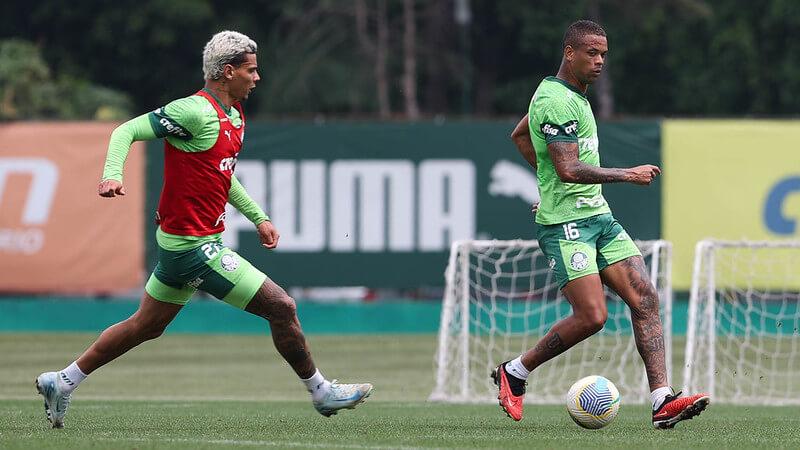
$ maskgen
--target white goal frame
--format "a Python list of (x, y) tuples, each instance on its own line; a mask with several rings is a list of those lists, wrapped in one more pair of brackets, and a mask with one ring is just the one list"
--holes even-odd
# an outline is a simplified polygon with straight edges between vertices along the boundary
[(800, 241), (727, 241), (708, 239), (696, 243), (692, 285), (689, 305), (683, 383), (686, 392), (709, 392), (714, 402), (735, 404), (800, 405)]
[[(428, 400), (458, 403), (479, 403), (496, 401), (497, 392), (488, 376), (494, 365), (517, 356), (527, 348), (533, 347), (541, 336), (557, 321), (571, 314), (571, 309), (558, 288), (550, 283), (552, 274), (536, 240), (461, 240), (452, 244), (445, 276), (446, 280), (435, 364), (435, 386)], [(550, 361), (535, 371), (529, 379), (526, 402), (551, 404), (563, 402), (570, 385), (582, 377), (595, 374), (606, 376), (616, 384), (626, 402), (650, 402), (649, 390), (642, 362), (636, 348), (630, 325), (630, 310), (615, 294), (606, 288), (610, 317), (605, 329)], [(671, 373), (672, 358), (671, 333), (672, 325), (671, 244), (665, 240), (636, 241), (645, 258), (651, 278), (659, 294), (664, 337), (667, 373)], [(495, 302), (508, 306), (511, 313), (517, 309), (544, 311), (552, 305), (557, 306), (548, 313), (534, 313), (554, 320), (537, 324), (536, 331), (518, 333), (512, 328), (508, 336), (496, 336), (484, 332), (480, 321), (501, 322), (483, 311), (494, 311)], [(500, 289), (478, 299), (472, 298), (471, 293), (483, 289), (475, 284), (473, 268), (479, 272), (478, 277), (486, 277), (486, 272), (510, 264), (516, 269), (518, 261), (529, 258), (533, 261), (525, 261), (532, 269), (509, 283), (523, 287), (506, 293)], [(479, 263), (480, 267), (471, 267), (471, 255), (498, 252), (498, 259)], [(507, 274), (491, 274), (493, 286), (500, 286), (495, 281)], [(612, 318), (612, 307), (615, 301), (618, 318)], [(559, 373), (549, 373), (548, 365), (558, 368)], [(483, 319), (471, 317), (472, 312), (485, 315)], [(612, 340), (615, 347), (610, 349), (605, 344)], [(617, 333), (606, 331), (616, 326)], [(538, 281), (546, 278), (544, 285)]]

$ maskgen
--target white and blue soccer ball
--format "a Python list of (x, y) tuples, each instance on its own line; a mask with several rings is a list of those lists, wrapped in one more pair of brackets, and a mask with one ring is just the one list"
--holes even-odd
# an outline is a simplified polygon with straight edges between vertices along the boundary
[(590, 429), (599, 429), (611, 423), (618, 413), (620, 402), (620, 395), (615, 385), (609, 380), (602, 376), (596, 375), (591, 375), (577, 381), (569, 390), (566, 400), (567, 409), (571, 417), (579, 426)]

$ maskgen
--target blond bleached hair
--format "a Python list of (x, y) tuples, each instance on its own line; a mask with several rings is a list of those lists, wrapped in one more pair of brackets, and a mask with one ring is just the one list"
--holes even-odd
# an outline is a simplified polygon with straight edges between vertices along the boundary
[(255, 54), (257, 51), (257, 44), (247, 36), (241, 33), (233, 31), (225, 30), (214, 35), (206, 44), (203, 51), (203, 71), (205, 80), (216, 80), (222, 77), (223, 69), (226, 64), (237, 66), (244, 62), (247, 54)]

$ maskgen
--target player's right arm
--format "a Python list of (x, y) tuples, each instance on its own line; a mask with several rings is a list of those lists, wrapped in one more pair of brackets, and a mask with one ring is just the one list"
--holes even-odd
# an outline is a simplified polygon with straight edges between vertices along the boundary
[(649, 185), (657, 175), (661, 173), (660, 169), (653, 165), (643, 165), (630, 168), (605, 168), (591, 165), (580, 161), (578, 157), (579, 149), (578, 142), (556, 141), (547, 144), (547, 149), (559, 178), (564, 182), (580, 184), (592, 184), (626, 182), (642, 185)]
[(143, 114), (120, 125), (113, 131), (110, 139), (102, 179), (98, 188), (98, 194), (103, 197), (114, 197), (118, 195), (125, 195), (125, 190), (122, 181), (122, 173), (124, 164), (131, 145), (134, 141), (156, 139), (156, 134), (152, 128), (147, 114)]
[(531, 139), (529, 125), (529, 116), (527, 113), (518, 123), (512, 132), (511, 137), (519, 152), (528, 163), (535, 169), (537, 168), (537, 161), (534, 147)]
[(98, 189), (98, 194), (103, 197), (113, 197), (126, 194), (123, 185), (123, 167), (131, 146), (133, 142), (164, 138), (169, 138), (171, 142), (182, 141), (186, 145), (180, 145), (183, 151), (200, 151), (205, 150), (207, 145), (201, 143), (201, 147), (197, 148), (190, 144), (192, 140), (202, 128), (202, 114), (195, 98), (189, 97), (173, 101), (167, 105), (152, 112), (141, 115), (122, 124), (113, 131), (110, 139), (102, 177)]

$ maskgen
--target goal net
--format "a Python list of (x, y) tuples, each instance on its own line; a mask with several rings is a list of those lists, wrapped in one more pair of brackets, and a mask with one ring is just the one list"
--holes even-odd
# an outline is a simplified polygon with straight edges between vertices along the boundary
[(800, 241), (746, 242), (731, 242), (707, 240), (697, 243), (689, 308), (684, 375), (685, 390), (693, 392), (709, 392), (715, 402), (783, 405), (800, 404)]
[[(489, 377), (491, 370), (499, 363), (513, 358), (533, 347), (552, 325), (571, 314), (571, 307), (556, 285), (547, 261), (536, 241), (460, 241), (453, 244), (446, 273), (446, 282), (435, 366), (435, 387), (429, 400), (453, 402), (481, 402), (496, 401), (497, 391)], [(595, 374), (604, 376), (613, 381), (626, 401), (649, 402), (649, 391), (643, 366), (633, 338), (629, 309), (615, 293), (607, 289), (608, 320), (603, 330), (538, 368), (529, 376), (526, 403), (562, 403), (571, 385), (582, 377)], [(660, 297), (668, 371), (671, 364), (671, 286), (670, 282), (671, 246), (667, 241), (636, 241), (648, 266), (651, 279)]]

